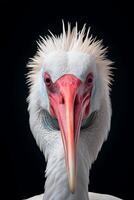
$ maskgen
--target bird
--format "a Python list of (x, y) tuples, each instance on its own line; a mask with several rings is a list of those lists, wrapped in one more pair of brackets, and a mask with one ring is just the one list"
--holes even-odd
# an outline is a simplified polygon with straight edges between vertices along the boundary
[(34, 57), (30, 59), (27, 65), (28, 69), (27, 78), (27, 82), (29, 89), (29, 94), (27, 99), (28, 103), (29, 121), (31, 131), (39, 148), (43, 153), (47, 164), (45, 174), (46, 179), (44, 189), (44, 194), (42, 194), (29, 198), (29, 200), (119, 200), (120, 198), (110, 195), (94, 193), (88, 191), (90, 169), (92, 165), (97, 158), (99, 152), (104, 142), (107, 139), (111, 124), (111, 118), (112, 112), (110, 94), (113, 77), (112, 69), (113, 63), (107, 56), (107, 48), (103, 46), (103, 41), (95, 38), (90, 32), (90, 26), (87, 30), (86, 23), (79, 31), (77, 21), (73, 28), (69, 21), (66, 26), (64, 22), (62, 22), (62, 33), (58, 35), (54, 34), (50, 31), (46, 36), (42, 37), (37, 41), (38, 47), (37, 51)]

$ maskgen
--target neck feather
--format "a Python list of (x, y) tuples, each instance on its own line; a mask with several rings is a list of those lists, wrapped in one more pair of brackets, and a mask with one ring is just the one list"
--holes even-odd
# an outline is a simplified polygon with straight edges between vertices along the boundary
[(73, 194), (69, 191), (68, 180), (66, 166), (65, 167), (64, 151), (61, 139), (59, 138), (54, 145), (54, 148), (59, 150), (58, 151), (54, 151), (51, 153), (50, 151), (50, 155), (47, 163), (46, 174), (45, 192), (44, 195), (43, 200), (50, 200), (48, 199), (55, 200), (64, 200), (62, 199), (71, 200), (89, 200), (88, 193), (89, 174), (89, 170), (90, 162), (89, 157), (88, 148), (85, 149), (85, 145), (83, 140), (80, 138), (78, 146), (77, 159), (77, 184), (75, 193)]
[(64, 200), (62, 199), (71, 200), (89, 200), (88, 194), (89, 172), (89, 168), (91, 167), (91, 163), (95, 160), (102, 145), (104, 141), (107, 137), (110, 126), (111, 112), (110, 100), (108, 96), (107, 98), (103, 99), (101, 105), (100, 110), (98, 110), (95, 119), (91, 125), (87, 128), (83, 129), (83, 130), (80, 134), (77, 156), (77, 185), (75, 194), (71, 194), (69, 190), (68, 183), (67, 173), (65, 165), (63, 145), (62, 144), (60, 133), (58, 130), (54, 129), (48, 128), (46, 124), (44, 124), (44, 119), (49, 120), (45, 113), (41, 110), (38, 103), (32, 105), (32, 102), (29, 107), (30, 117), (30, 125), (33, 135), (35, 138), (38, 145), (43, 152), (45, 156), (46, 162), (47, 160), (46, 176), (45, 191), (44, 195), (43, 200)]

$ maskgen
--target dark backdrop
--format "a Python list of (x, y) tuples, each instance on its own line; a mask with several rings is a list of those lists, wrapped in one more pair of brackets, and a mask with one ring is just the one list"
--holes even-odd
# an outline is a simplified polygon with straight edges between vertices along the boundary
[(113, 112), (111, 129), (108, 140), (103, 146), (98, 158), (92, 168), (90, 178), (90, 190), (96, 192), (112, 194), (127, 200), (133, 199), (132, 194), (134, 190), (133, 175), (134, 166), (133, 163), (133, 142), (134, 138), (133, 125), (133, 103), (132, 99), (133, 91), (133, 50), (133, 28), (134, 24), (133, 15), (134, 10), (132, 5), (129, 1), (123, 2), (105, 1), (86, 1), (76, 2), (62, 1), (62, 3), (45, 1), (22, 1), (14, 2), (5, 0), (1, 5), (1, 21), (0, 25), (1, 35), (1, 49), (2, 47), (0, 72), (1, 72), (1, 113), (2, 120), (0, 138), (2, 150), (0, 159), (2, 168), (1, 173), (2, 191), (5, 193), (3, 199), (9, 199), (19, 200), (43, 192), (45, 178), (44, 177), (45, 164), (43, 156), (37, 147), (29, 128), (27, 107), (26, 98), (28, 94), (28, 90), (25, 81), (25, 75), (27, 72), (26, 66), (28, 59), (34, 55), (37, 48), (36, 41), (40, 35), (48, 34), (48, 29), (55, 33), (60, 33), (62, 29), (61, 24), (61, 19), (72, 22), (73, 26), (77, 20), (80, 28), (81, 28), (86, 21), (87, 27), (91, 25), (91, 32), (100, 39), (103, 37), (104, 45), (109, 47), (109, 58), (115, 62), (114, 79), (111, 95), (112, 101)]

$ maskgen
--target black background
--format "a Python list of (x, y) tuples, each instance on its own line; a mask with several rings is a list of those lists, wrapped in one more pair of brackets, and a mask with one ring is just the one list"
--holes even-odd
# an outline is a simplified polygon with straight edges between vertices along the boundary
[(90, 191), (112, 194), (127, 200), (134, 199), (132, 195), (134, 190), (133, 175), (134, 166), (133, 163), (134, 159), (133, 152), (134, 141), (133, 122), (133, 103), (132, 99), (133, 95), (133, 54), (133, 40), (134, 34), (133, 29), (134, 25), (133, 12), (134, 12), (132, 4), (128, 1), (124, 2), (105, 1), (93, 1), (70, 2), (68, 1), (56, 2), (41, 0), (43, 1), (17, 1), (7, 1), (1, 2), (1, 15), (0, 19), (1, 41), (1, 64), (0, 68), (1, 76), (1, 116), (2, 118), (0, 139), (2, 146), (0, 161), (2, 168), (1, 173), (2, 191), (4, 195), (3, 199), (10, 199), (19, 200), (43, 192), (45, 178), (44, 177), (45, 166), (44, 157), (37, 147), (29, 128), (27, 107), (26, 98), (28, 94), (28, 90), (25, 81), (25, 75), (27, 72), (26, 66), (28, 59), (34, 55), (37, 48), (36, 41), (39, 37), (47, 34), (49, 29), (56, 34), (62, 32), (61, 19), (64, 19), (65, 23), (69, 21), (74, 25), (77, 20), (80, 29), (86, 21), (87, 27), (91, 25), (91, 32), (100, 39), (103, 39), (104, 45), (109, 47), (109, 58), (115, 62), (114, 81), (111, 94), (113, 111), (112, 121), (112, 125), (108, 140), (103, 146), (98, 158), (92, 168), (90, 178)]

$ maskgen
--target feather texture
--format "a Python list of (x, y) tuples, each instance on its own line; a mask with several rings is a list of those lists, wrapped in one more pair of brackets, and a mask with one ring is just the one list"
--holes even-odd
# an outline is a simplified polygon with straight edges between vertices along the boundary
[(112, 75), (111, 66), (113, 62), (108, 59), (106, 55), (107, 53), (107, 48), (104, 48), (103, 43), (102, 45), (102, 40), (98, 40), (91, 35), (90, 32), (90, 27), (86, 32), (86, 25), (84, 25), (81, 31), (78, 31), (78, 27), (77, 23), (71, 30), (71, 25), (72, 24), (68, 23), (67, 31), (65, 30), (65, 26), (63, 21), (63, 31), (59, 36), (54, 34), (49, 31), (50, 34), (44, 37), (40, 37), (40, 40), (37, 42), (38, 46), (38, 50), (35, 56), (30, 60), (28, 64), (28, 68), (30, 68), (30, 70), (27, 77), (27, 81), (31, 86), (36, 80), (36, 76), (37, 74), (40, 70), (45, 59), (47, 55), (55, 51), (76, 52), (81, 52), (87, 54), (91, 56), (95, 59), (97, 65), (99, 66), (107, 85), (111, 85)]

